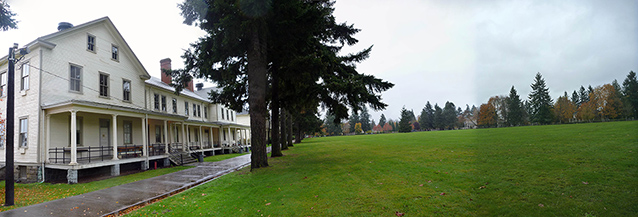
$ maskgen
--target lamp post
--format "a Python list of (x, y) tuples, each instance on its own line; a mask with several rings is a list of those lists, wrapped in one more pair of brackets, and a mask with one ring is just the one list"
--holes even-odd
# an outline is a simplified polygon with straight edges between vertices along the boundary
[(14, 133), (14, 119), (15, 101), (14, 97), (15, 87), (15, 72), (16, 52), (22, 56), (28, 54), (28, 49), (24, 48), (18, 50), (18, 44), (14, 43), (13, 47), (9, 47), (8, 62), (7, 101), (6, 118), (6, 147), (5, 151), (6, 153), (5, 182), (5, 202), (4, 206), (14, 206)]

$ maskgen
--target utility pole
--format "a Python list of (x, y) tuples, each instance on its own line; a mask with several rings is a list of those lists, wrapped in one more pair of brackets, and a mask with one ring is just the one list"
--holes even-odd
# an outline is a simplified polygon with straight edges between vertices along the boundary
[(18, 47), (18, 43), (14, 43), (13, 47), (9, 48), (8, 61), (8, 70), (7, 93), (7, 112), (6, 117), (7, 117), (5, 129), (6, 129), (6, 150), (5, 148), (6, 156), (5, 179), (5, 202), (4, 206), (14, 206), (14, 109), (15, 75), (15, 51)]
[(15, 97), (14, 99), (15, 91), (15, 72), (16, 52), (22, 57), (29, 52), (27, 48), (18, 49), (18, 44), (14, 43), (13, 47), (9, 47), (8, 62), (7, 101), (6, 117), (7, 117), (5, 129), (6, 129), (6, 150), (5, 148), (6, 156), (5, 179), (5, 202), (4, 206), (13, 206), (14, 204), (14, 154), (14, 123)]

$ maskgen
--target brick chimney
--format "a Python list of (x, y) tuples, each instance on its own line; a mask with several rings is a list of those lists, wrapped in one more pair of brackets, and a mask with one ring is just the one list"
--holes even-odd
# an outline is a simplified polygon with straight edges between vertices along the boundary
[(186, 89), (191, 90), (189, 91), (194, 92), (193, 79), (195, 79), (191, 77), (191, 79), (188, 83), (186, 87)]
[(161, 69), (160, 74), (161, 72), (161, 81), (169, 85), (172, 83), (172, 77), (168, 75), (167, 76), (165, 72), (164, 74), (164, 70), (172, 70), (171, 65), (171, 60), (170, 58), (167, 58), (160, 60)]

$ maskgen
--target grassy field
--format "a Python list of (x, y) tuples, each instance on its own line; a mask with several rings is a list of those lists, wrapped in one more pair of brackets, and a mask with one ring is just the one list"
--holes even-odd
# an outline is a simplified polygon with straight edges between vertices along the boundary
[(234, 153), (230, 154), (224, 154), (212, 156), (206, 157), (204, 158), (204, 162), (216, 162), (232, 158), (237, 157), (243, 155), (250, 154), (248, 153)]
[(270, 167), (251, 172), (246, 168), (146, 207), (131, 214), (135, 216), (158, 215), (171, 216), (393, 216), (401, 213), (408, 216), (638, 216), (638, 121), (623, 122), (521, 127), (488, 129), (333, 137), (307, 139), (284, 153), (284, 157), (270, 159)]
[[(77, 195), (137, 181), (178, 171), (193, 167), (181, 166), (183, 167), (173, 167), (154, 170), (150, 170), (138, 173), (122, 176), (115, 177), (103, 180), (87, 183), (75, 184), (71, 185), (67, 184), (60, 184), (40, 183), (22, 184), (16, 183), (15, 186), (14, 199), (15, 205), (8, 207), (0, 206), (0, 211), (4, 211), (16, 208), (45, 202)], [(4, 204), (5, 198), (5, 181), (0, 181), (0, 204)]]

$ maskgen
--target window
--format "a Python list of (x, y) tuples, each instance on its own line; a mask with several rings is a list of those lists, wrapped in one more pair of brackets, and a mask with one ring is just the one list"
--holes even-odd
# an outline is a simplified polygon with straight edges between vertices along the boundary
[(188, 102), (185, 101), (185, 115), (188, 116), (189, 114)]
[(229, 110), (226, 110), (226, 114), (227, 120), (230, 120)]
[(155, 110), (159, 110), (160, 106), (160, 95), (158, 94), (154, 94), (154, 108)]
[(197, 130), (194, 131), (194, 137), (195, 135), (194, 140), (195, 142), (199, 142), (199, 131)]
[(200, 117), (201, 117), (201, 106), (199, 105), (197, 105), (197, 116)]
[(124, 120), (123, 125), (124, 144), (132, 144), (132, 122), (130, 121), (125, 121)]
[(224, 120), (225, 119), (224, 116), (224, 110), (222, 107), (221, 112), (221, 119)]
[(130, 101), (131, 86), (130, 81), (127, 80), (123, 80), (123, 100), (126, 101)]
[(231, 121), (234, 121), (234, 112), (231, 111), (230, 115), (232, 115), (230, 117)]
[(117, 55), (119, 55), (118, 51), (118, 47), (114, 45), (112, 45), (112, 59), (117, 61), (119, 56)]
[(172, 103), (173, 113), (177, 113), (177, 100), (176, 98), (172, 98)]
[(175, 127), (173, 129), (174, 133), (173, 131), (174, 139), (174, 141), (177, 141), (175, 142), (179, 141), (179, 130), (176, 124)]
[(78, 66), (74, 65), (70, 65), (70, 80), (69, 78), (70, 84), (70, 89), (71, 91), (80, 92), (83, 90), (81, 89), (82, 83), (82, 68)]
[(197, 105), (193, 103), (193, 116), (197, 117)]
[(0, 76), (0, 97), (6, 96), (7, 86), (7, 75), (9, 75), (5, 72), (3, 72)]
[(100, 95), (100, 96), (107, 97), (109, 96), (108, 87), (109, 89), (109, 75), (100, 73), (99, 76), (99, 83), (100, 89), (99, 87)]
[(30, 67), (29, 67), (28, 63), (24, 63), (23, 65), (22, 63), (22, 68), (21, 85), (21, 91), (28, 90), (29, 88), (29, 71)]
[(162, 141), (162, 134), (161, 127), (158, 125), (156, 125), (155, 128), (155, 137), (156, 143), (161, 143)]
[(208, 111), (207, 113), (207, 108), (208, 107), (204, 106), (204, 118), (208, 118), (208, 113), (207, 115)]
[(167, 107), (166, 96), (162, 95), (161, 98), (161, 105), (162, 111), (166, 112), (167, 111)]
[(19, 133), (20, 133), (19, 147), (22, 148), (26, 148), (28, 145), (28, 119), (26, 118), (21, 118), (20, 121), (20, 129)]
[(89, 35), (87, 37), (87, 50), (95, 52), (95, 36)]

